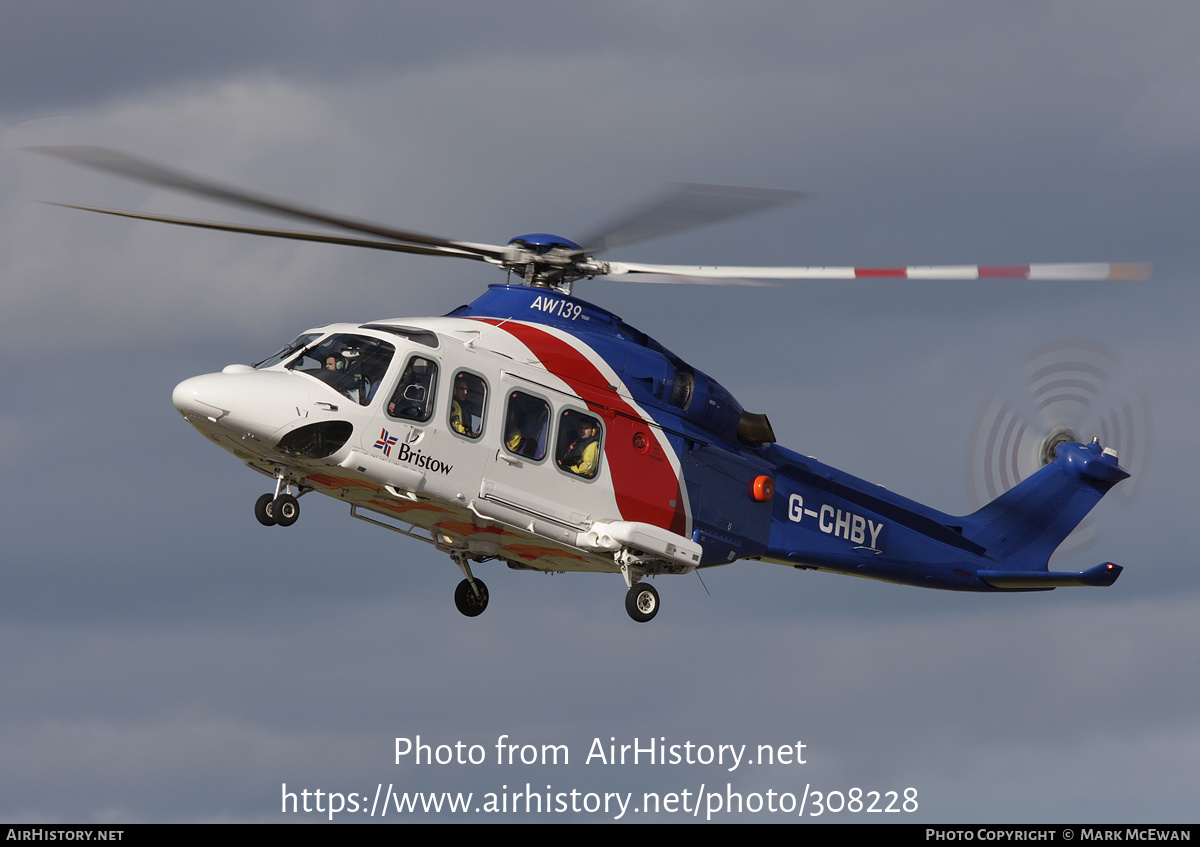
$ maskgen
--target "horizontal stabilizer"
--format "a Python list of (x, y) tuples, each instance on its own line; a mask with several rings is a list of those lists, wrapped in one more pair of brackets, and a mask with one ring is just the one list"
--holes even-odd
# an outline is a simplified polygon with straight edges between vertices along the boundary
[(1037, 571), (1015, 571), (981, 570), (976, 573), (979, 578), (993, 587), (1005, 589), (1035, 589), (1074, 586), (1106, 587), (1113, 585), (1124, 568), (1113, 563), (1103, 563), (1080, 573)]

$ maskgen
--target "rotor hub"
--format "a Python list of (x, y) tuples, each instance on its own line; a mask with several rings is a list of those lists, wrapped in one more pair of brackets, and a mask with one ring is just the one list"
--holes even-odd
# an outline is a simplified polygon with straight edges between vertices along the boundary
[(563, 237), (548, 233), (530, 233), (510, 239), (507, 245), (510, 251), (502, 264), (506, 270), (520, 274), (527, 285), (556, 289), (570, 294), (570, 282), (597, 273), (599, 266), (584, 256), (584, 249), (576, 243)]
[(569, 251), (582, 251), (582, 247), (576, 243), (563, 237), (547, 233), (531, 233), (511, 238), (507, 244), (517, 245), (540, 255), (546, 254), (556, 248), (560, 248)]

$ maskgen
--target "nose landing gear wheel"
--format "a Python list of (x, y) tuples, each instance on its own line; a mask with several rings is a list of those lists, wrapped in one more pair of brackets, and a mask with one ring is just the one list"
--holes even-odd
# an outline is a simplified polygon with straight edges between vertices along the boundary
[(254, 508), (254, 514), (259, 523), (265, 526), (274, 526), (278, 522), (274, 514), (273, 503), (274, 498), (272, 494), (268, 493), (261, 496), (256, 502)]
[(648, 622), (656, 616), (660, 605), (658, 593), (650, 584), (634, 584), (627, 593), (625, 605), (628, 613), (635, 622)]
[(483, 581), (476, 578), (475, 583), (479, 590), (479, 596), (477, 596), (475, 590), (472, 586), (470, 581), (464, 579), (457, 586), (454, 599), (458, 611), (465, 616), (472, 617), (478, 616), (487, 608), (489, 597), (487, 588)]
[(274, 499), (271, 508), (275, 521), (281, 526), (290, 526), (298, 520), (299, 514), (299, 505), (296, 497), (285, 493)]

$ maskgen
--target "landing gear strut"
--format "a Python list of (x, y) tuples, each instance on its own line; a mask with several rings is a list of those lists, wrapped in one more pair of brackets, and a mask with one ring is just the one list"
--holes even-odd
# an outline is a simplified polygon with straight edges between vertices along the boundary
[(473, 576), (467, 555), (460, 552), (453, 552), (450, 556), (466, 577), (457, 586), (454, 599), (458, 611), (465, 616), (470, 617), (478, 616), (487, 608), (489, 597), (487, 586), (483, 581)]
[[(299, 519), (299, 507), (298, 498), (287, 491), (291, 484), (280, 472), (276, 477), (277, 481), (275, 492), (262, 495), (256, 502), (254, 508), (254, 514), (259, 523), (265, 526), (291, 526)], [(304, 494), (304, 489), (297, 487), (300, 494)]]
[(615, 562), (620, 566), (622, 575), (628, 588), (625, 604), (627, 613), (636, 622), (649, 622), (657, 615), (660, 605), (659, 596), (655, 588), (648, 584), (638, 582), (645, 574), (644, 567), (649, 560), (647, 556), (629, 548), (623, 548), (614, 555)]
[(488, 589), (481, 579), (474, 578), (474, 586), (466, 579), (462, 580), (457, 586), (454, 597), (456, 606), (459, 612), (465, 616), (472, 617), (480, 615), (487, 607), (489, 598)]

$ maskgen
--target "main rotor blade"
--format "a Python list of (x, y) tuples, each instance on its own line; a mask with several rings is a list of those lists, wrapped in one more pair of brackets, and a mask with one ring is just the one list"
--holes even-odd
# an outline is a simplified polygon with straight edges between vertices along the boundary
[(121, 210), (53, 202), (49, 202), (50, 205), (134, 219), (153, 221), (198, 228), (288, 239), (327, 243), (425, 255), (453, 256), (488, 262), (487, 256), (437, 246), (422, 246), (389, 241), (379, 241), (309, 232), (250, 226), (146, 214)]
[(77, 145), (73, 146), (34, 146), (27, 149), (130, 179), (258, 211), (263, 211), (402, 242), (451, 249), (450, 255), (476, 254), (493, 258), (503, 258), (506, 248), (490, 245), (464, 244), (420, 233), (375, 224), (298, 206), (204, 180), (118, 151), (96, 146)]
[(1050, 263), (998, 266), (962, 265), (932, 266), (915, 266), (890, 268), (832, 267), (717, 267), (608, 262), (608, 274), (616, 276), (624, 274), (636, 275), (628, 281), (636, 281), (639, 274), (718, 279), (805, 279), (820, 280), (882, 278), (963, 281), (983, 279), (1078, 280), (1145, 280), (1150, 278), (1152, 271), (1151, 263)]
[(584, 246), (583, 252), (588, 254), (650, 239), (752, 213), (795, 201), (804, 196), (805, 192), (788, 190), (694, 183), (675, 183), (673, 189), (663, 197), (621, 218), (615, 220), (589, 237), (580, 241)]

